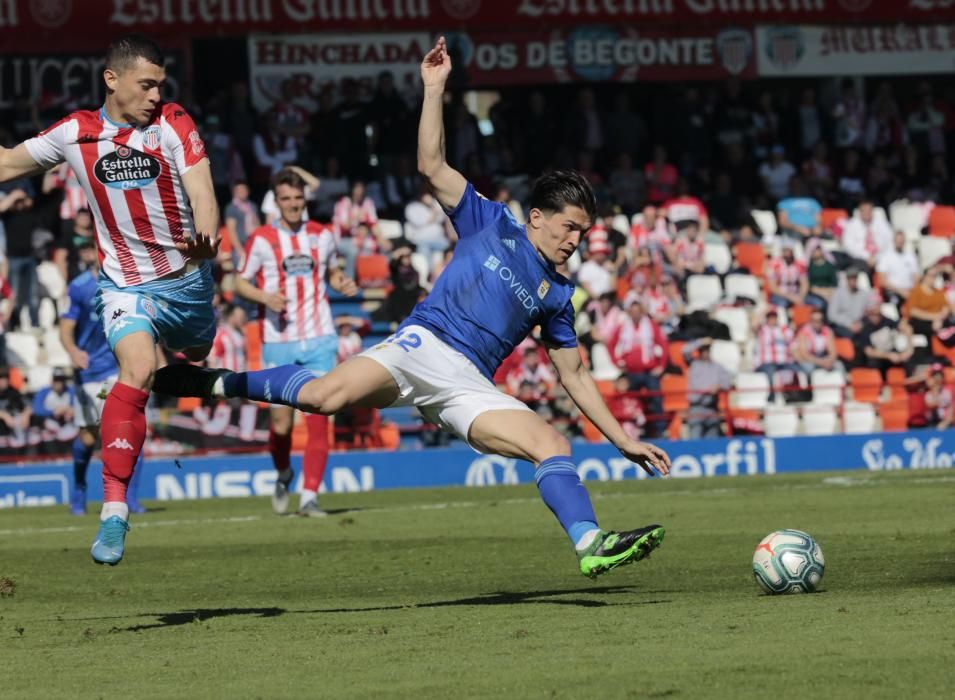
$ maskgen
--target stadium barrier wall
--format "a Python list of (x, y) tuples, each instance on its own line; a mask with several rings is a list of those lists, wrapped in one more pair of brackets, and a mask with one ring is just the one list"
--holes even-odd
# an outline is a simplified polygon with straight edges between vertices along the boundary
[[(814, 437), (769, 438), (761, 436), (687, 441), (660, 441), (672, 458), (674, 478), (763, 475), (862, 469), (873, 471), (908, 469), (951, 468), (955, 462), (955, 430)], [(340, 493), (411, 487), (470, 486), (533, 483), (533, 465), (516, 459), (483, 455), (462, 448), (432, 449), (417, 451), (356, 451), (331, 454), (321, 490)], [(271, 494), (276, 475), (268, 454), (185, 457), (175, 460), (167, 458), (148, 459), (139, 486), (140, 499), (176, 500), (200, 498), (261, 496)], [(68, 504), (72, 467), (67, 461), (0, 468), (0, 508)], [(575, 443), (573, 453), (584, 481), (612, 481), (650, 478), (644, 471), (621, 456), (610, 444)], [(88, 495), (92, 501), (103, 498), (99, 464), (94, 462), (89, 467)], [(298, 481), (296, 491), (301, 487), (300, 455), (292, 458)]]

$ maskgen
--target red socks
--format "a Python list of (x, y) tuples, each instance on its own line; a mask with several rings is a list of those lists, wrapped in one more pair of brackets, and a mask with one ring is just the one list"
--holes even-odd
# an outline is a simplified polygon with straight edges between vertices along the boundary
[(329, 450), (328, 433), (328, 416), (313, 414), (305, 414), (304, 418), (307, 427), (308, 437), (303, 459), (304, 490), (318, 492), (327, 464)]
[(128, 485), (146, 437), (146, 426), (145, 407), (150, 393), (116, 382), (106, 400), (102, 414), (101, 425), (104, 495), (104, 502), (125, 502)]
[(275, 467), (277, 471), (284, 471), (290, 467), (290, 458), (292, 439), (291, 433), (284, 435), (280, 435), (270, 430), (268, 442), (268, 449), (271, 455)]

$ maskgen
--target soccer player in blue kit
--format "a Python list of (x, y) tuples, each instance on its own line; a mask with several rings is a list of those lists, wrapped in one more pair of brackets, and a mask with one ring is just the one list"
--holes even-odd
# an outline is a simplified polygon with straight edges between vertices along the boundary
[(582, 574), (592, 577), (642, 558), (661, 543), (665, 531), (659, 524), (620, 532), (602, 530), (572, 460), (570, 443), (522, 402), (499, 391), (492, 382), (493, 371), (537, 325), (567, 394), (623, 455), (650, 473), (668, 474), (669, 458), (661, 448), (629, 438), (608, 410), (580, 356), (574, 329), (573, 284), (556, 269), (574, 253), (595, 218), (596, 201), (589, 183), (576, 172), (560, 171), (545, 174), (533, 184), (526, 227), (517, 224), (504, 204), (487, 201), (444, 159), (443, 88), (452, 68), (443, 36), (421, 62), (424, 96), (418, 139), (418, 166), (455, 226), (459, 240), (452, 260), (431, 291), (391, 337), (319, 378), (293, 364), (255, 372), (234, 373), (185, 365), (170, 366), (157, 372), (153, 391), (181, 396), (238, 397), (292, 406), (307, 412), (330, 414), (352, 407), (416, 406), (428, 419), (459, 436), (477, 451), (528, 460), (536, 465), (536, 482), (542, 498), (573, 542)]

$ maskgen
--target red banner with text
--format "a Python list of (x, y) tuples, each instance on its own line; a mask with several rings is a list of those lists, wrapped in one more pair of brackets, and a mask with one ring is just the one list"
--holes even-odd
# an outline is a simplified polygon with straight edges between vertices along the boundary
[(54, 40), (57, 46), (44, 45), (48, 51), (64, 51), (101, 42), (122, 32), (139, 32), (160, 37), (196, 38), (222, 36), (244, 36), (250, 33), (308, 33), (334, 31), (428, 31), (566, 28), (590, 24), (632, 24), (645, 29), (660, 29), (668, 26), (699, 27), (785, 23), (800, 24), (837, 24), (909, 22), (918, 23), (955, 19), (955, 3), (950, 0), (0, 0), (0, 42), (8, 51)]

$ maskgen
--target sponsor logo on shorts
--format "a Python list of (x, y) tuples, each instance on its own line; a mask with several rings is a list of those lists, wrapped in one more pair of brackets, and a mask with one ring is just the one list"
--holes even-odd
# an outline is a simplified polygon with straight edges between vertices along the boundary
[(157, 317), (157, 311), (151, 299), (145, 298), (140, 298), (140, 306), (145, 313), (149, 316), (154, 319)]
[(156, 180), (162, 172), (162, 164), (160, 160), (148, 154), (124, 145), (119, 145), (115, 152), (104, 155), (94, 164), (93, 171), (95, 178), (108, 187), (123, 190), (136, 189), (147, 186)]
[(118, 309), (113, 312), (111, 319), (111, 321), (115, 321), (119, 319), (126, 311), (123, 309)]
[(131, 325), (131, 321), (127, 318), (119, 321), (110, 325), (108, 329), (108, 335), (111, 337), (117, 332), (130, 325)]
[(146, 149), (155, 150), (159, 148), (161, 131), (159, 126), (154, 125), (147, 128), (143, 133), (143, 142)]

